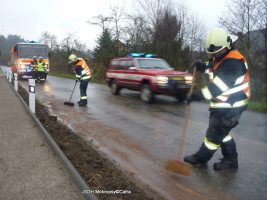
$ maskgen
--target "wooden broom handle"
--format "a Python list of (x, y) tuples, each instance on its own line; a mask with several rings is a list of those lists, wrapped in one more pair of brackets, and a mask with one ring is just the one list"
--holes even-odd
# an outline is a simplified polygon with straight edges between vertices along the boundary
[[(190, 110), (190, 103), (187, 103), (186, 108), (185, 119), (183, 128), (182, 133), (182, 138), (179, 146), (178, 157), (181, 161), (182, 160), (184, 147), (186, 134), (187, 129), (188, 125), (188, 121)], [(195, 81), (196, 67), (194, 67), (193, 74), (192, 84), (190, 90), (189, 94), (190, 96), (193, 92), (194, 83)]]

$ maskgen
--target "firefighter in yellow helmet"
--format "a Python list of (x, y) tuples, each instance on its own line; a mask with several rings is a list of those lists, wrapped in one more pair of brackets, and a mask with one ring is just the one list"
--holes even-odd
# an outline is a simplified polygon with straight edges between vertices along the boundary
[(221, 150), (223, 157), (220, 162), (214, 163), (213, 168), (216, 170), (223, 170), (231, 168), (238, 168), (238, 155), (235, 142), (233, 138), (230, 134), (231, 130), (238, 125), (242, 112), (246, 110), (250, 95), (249, 70), (244, 56), (238, 51), (233, 48), (232, 41), (228, 33), (224, 29), (218, 28), (213, 28), (208, 34), (206, 38), (206, 52), (211, 55), (211, 58), (208, 65), (200, 61), (196, 61), (194, 64), (198, 71), (210, 73), (209, 74), (210, 83), (206, 86), (192, 94), (188, 99), (188, 103), (193, 101), (208, 100), (210, 104), (209, 112), (210, 110), (209, 126), (206, 132), (206, 136), (200, 148), (195, 154), (184, 157), (184, 161), (194, 165), (205, 164), (210, 160), (217, 149), (221, 148)]
[(74, 70), (76, 77), (76, 81), (79, 81), (80, 83), (80, 100), (78, 103), (79, 106), (86, 106), (87, 104), (87, 90), (88, 84), (91, 79), (91, 73), (89, 68), (86, 62), (83, 58), (77, 58), (76, 55), (72, 54), (69, 57), (69, 64), (74, 64)]
[(38, 74), (37, 72), (39, 79), (40, 77), (40, 82), (43, 83), (45, 82), (45, 78), (46, 78), (45, 74), (46, 68), (45, 62), (43, 61), (43, 57), (39, 57), (39, 59), (37, 63), (37, 68)]

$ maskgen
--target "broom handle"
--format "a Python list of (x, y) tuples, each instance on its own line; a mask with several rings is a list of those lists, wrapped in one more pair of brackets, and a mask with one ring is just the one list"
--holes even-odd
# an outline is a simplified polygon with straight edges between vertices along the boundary
[[(188, 121), (190, 110), (190, 103), (186, 105), (186, 109), (185, 118), (184, 124), (182, 132), (182, 137), (179, 147), (178, 157), (181, 161), (182, 159), (183, 153), (185, 141), (186, 133), (188, 125)], [(192, 83), (189, 94), (191, 95), (193, 92), (193, 88), (195, 80), (196, 68), (197, 67), (194, 67)]]
[(70, 97), (69, 102), (70, 102), (74, 91), (77, 83), (76, 81), (75, 84)]

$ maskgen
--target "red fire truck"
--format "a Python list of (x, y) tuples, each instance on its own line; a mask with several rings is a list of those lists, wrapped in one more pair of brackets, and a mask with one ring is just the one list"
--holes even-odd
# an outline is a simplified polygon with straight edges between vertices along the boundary
[(46, 77), (49, 72), (49, 50), (47, 45), (45, 44), (41, 44), (40, 42), (30, 41), (24, 41), (26, 42), (18, 43), (11, 48), (11, 58), (12, 72), (18, 74), (19, 79), (22, 79), (24, 75), (28, 76), (32, 76), (32, 71), (30, 65), (33, 60), (33, 57), (36, 56), (37, 58), (42, 57), (44, 62), (45, 62), (47, 70), (46, 71)]

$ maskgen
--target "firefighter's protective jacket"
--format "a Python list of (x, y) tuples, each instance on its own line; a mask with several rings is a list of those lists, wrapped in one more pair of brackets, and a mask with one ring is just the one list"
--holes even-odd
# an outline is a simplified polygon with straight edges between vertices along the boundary
[(89, 67), (86, 62), (83, 58), (78, 58), (78, 59), (74, 64), (74, 69), (73, 69), (76, 75), (76, 79), (80, 81), (83, 80), (89, 80), (91, 77), (91, 73)]
[(35, 71), (37, 68), (37, 61), (32, 61), (30, 67), (31, 65), (31, 70)]
[(246, 61), (242, 54), (236, 50), (230, 50), (225, 54), (218, 58), (213, 57), (205, 69), (197, 69), (203, 72), (205, 71), (209, 74), (210, 84), (198, 91), (193, 94), (196, 100), (210, 100), (210, 109), (233, 108), (239, 108), (247, 105), (250, 98), (250, 93), (249, 70)]

